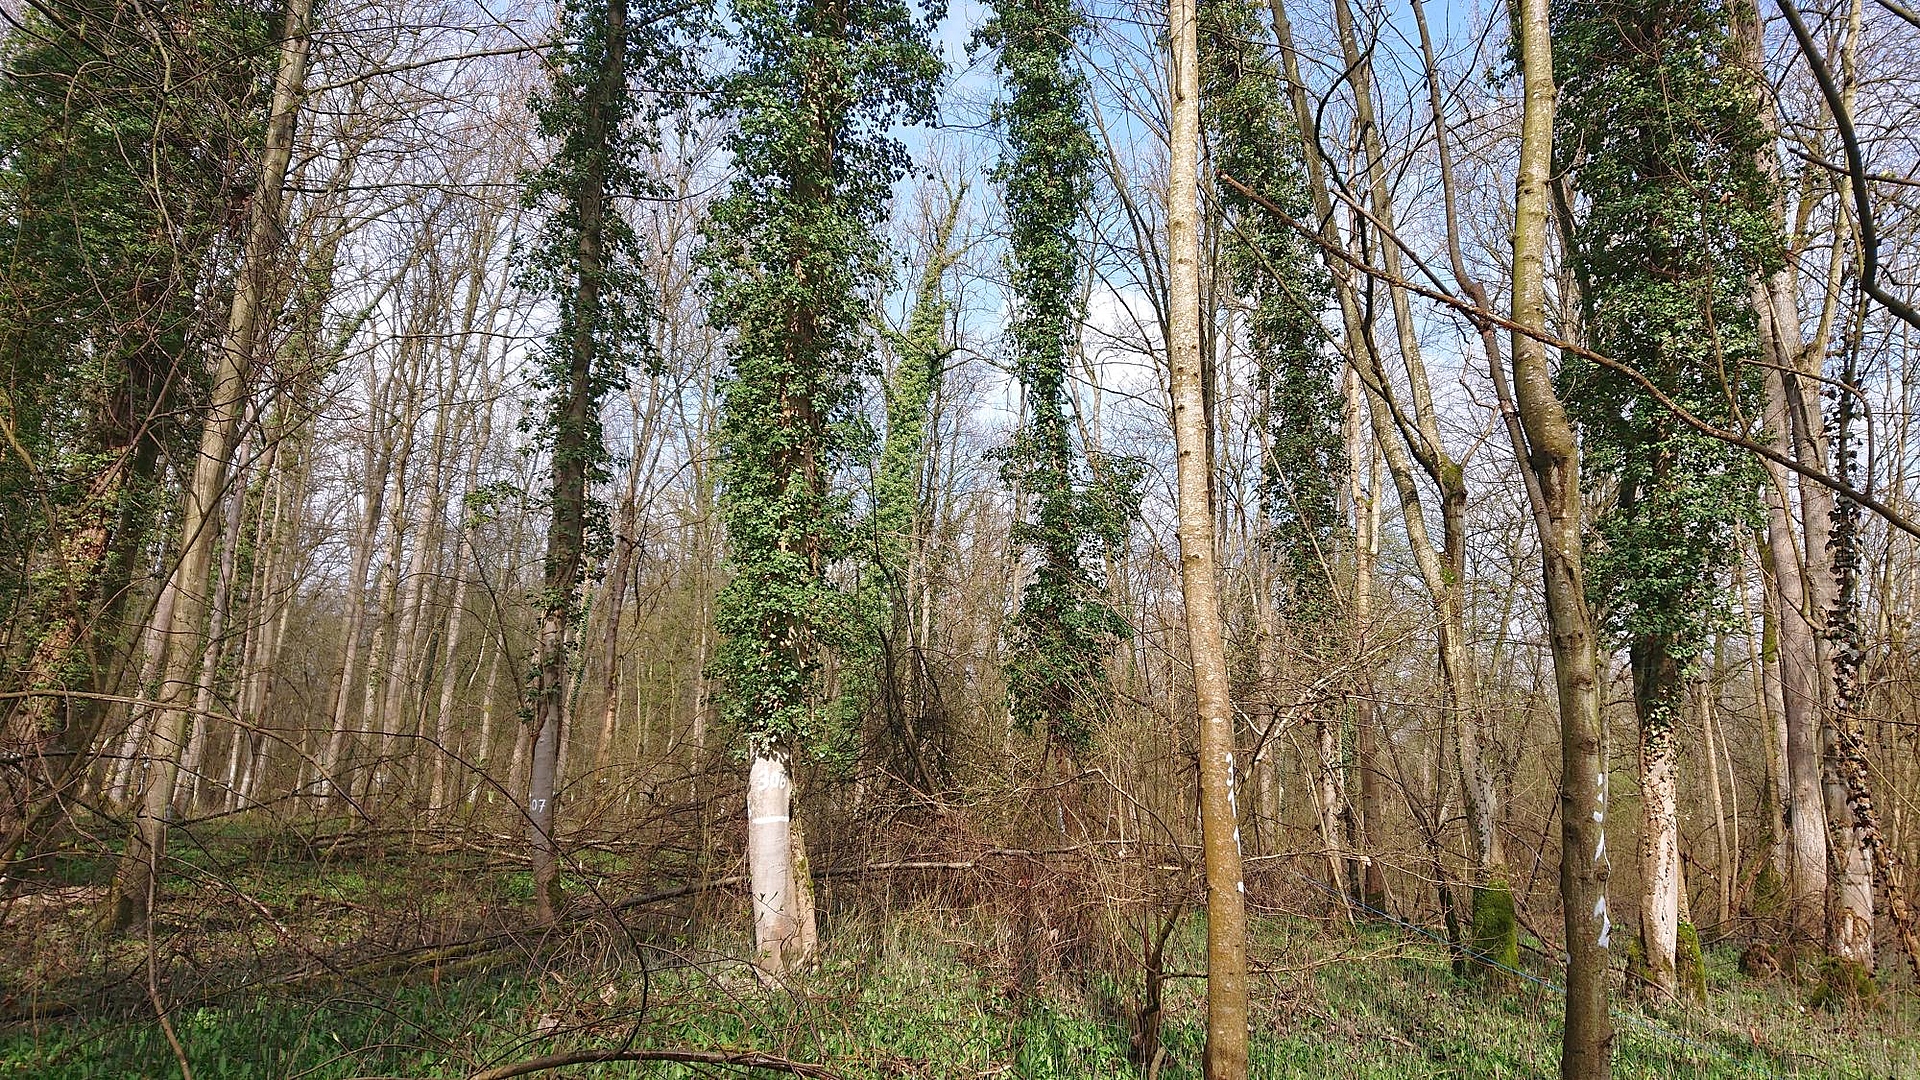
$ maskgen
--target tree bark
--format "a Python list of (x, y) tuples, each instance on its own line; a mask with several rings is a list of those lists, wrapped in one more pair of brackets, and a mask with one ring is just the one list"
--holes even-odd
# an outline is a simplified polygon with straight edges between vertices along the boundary
[[(390, 434), (369, 435), (376, 440), (365, 456), (365, 511), (355, 538), (347, 582), (347, 608), (340, 674), (333, 691), (328, 738), (319, 757), (316, 793), (324, 798), (345, 797), (351, 788), (351, 780), (344, 775), (350, 743), (349, 720), (355, 686), (361, 681), (360, 664), (366, 626), (368, 581), (383, 510), (393, 454)], [(380, 427), (385, 394), (375, 393), (367, 411), (370, 427)]]
[(1200, 801), (1208, 912), (1208, 970), (1205, 1074), (1208, 1080), (1239, 1080), (1247, 1075), (1249, 1029), (1244, 882), (1233, 774), (1235, 737), (1215, 562), (1215, 530), (1205, 378), (1202, 354), (1198, 216), (1199, 84), (1195, 0), (1169, 0), (1171, 133), (1167, 215), (1169, 256), (1169, 354), (1177, 469), (1181, 578), (1198, 713)]
[(795, 917), (791, 800), (792, 788), (787, 757), (776, 749), (757, 750), (751, 763), (747, 795), (747, 849), (754, 930), (756, 968), (763, 980), (773, 980), (785, 974), (790, 964), (798, 960), (800, 928)]
[[(1787, 930), (1790, 942), (1808, 939), (1819, 922), (1830, 884), (1828, 818), (1833, 812), (1824, 783), (1822, 743), (1833, 692), (1831, 656), (1824, 636), (1833, 593), (1828, 548), (1834, 497), (1826, 487), (1796, 479), (1802, 520), (1796, 536), (1787, 468), (1770, 460), (1766, 466), (1767, 544), (1776, 601), (1779, 667), (1786, 727), (1790, 872), (1787, 881)], [(1824, 472), (1827, 466), (1817, 395), (1810, 406), (1802, 381), (1812, 360), (1800, 324), (1792, 258), (1753, 287), (1767, 388), (1765, 419), (1768, 432), (1804, 464)], [(1778, 120), (1762, 76), (1754, 102), (1763, 140), (1757, 163), (1761, 172), (1779, 184)], [(1756, 74), (1764, 72), (1764, 31), (1756, 6), (1741, 5), (1736, 30), (1742, 41), (1744, 60)], [(1774, 209), (1783, 232), (1788, 224), (1784, 196)], [(1836, 851), (1832, 861), (1844, 867), (1846, 856)]]
[[(1353, 839), (1362, 863), (1360, 901), (1377, 912), (1386, 910), (1386, 888), (1379, 848), (1385, 819), (1385, 802), (1378, 742), (1380, 723), (1370, 668), (1364, 661), (1372, 644), (1375, 571), (1379, 553), (1379, 459), (1367, 430), (1360, 421), (1362, 394), (1356, 375), (1350, 371), (1344, 383), (1351, 502), (1355, 529), (1354, 590), (1352, 605), (1353, 657), (1359, 660), (1359, 692), (1355, 700), (1355, 768), (1358, 784), (1358, 835)], [(1364, 472), (1357, 463), (1366, 461)]]
[(598, 363), (596, 328), (600, 318), (605, 257), (605, 218), (608, 211), (607, 172), (617, 125), (616, 102), (625, 89), (627, 0), (606, 0), (600, 72), (585, 96), (581, 137), (586, 148), (577, 190), (570, 193), (578, 223), (573, 339), (568, 344), (565, 395), (554, 424), (552, 511), (545, 570), (546, 605), (539, 636), (539, 656), (534, 690), (532, 752), (527, 803), (538, 921), (550, 925), (558, 895), (557, 856), (554, 826), (563, 729), (568, 711), (570, 638), (582, 579), (587, 510), (591, 412), (597, 405), (591, 382)]
[[(1606, 892), (1608, 869), (1605, 842), (1608, 766), (1594, 622), (1587, 606), (1583, 566), (1578, 443), (1570, 420), (1554, 389), (1552, 368), (1543, 343), (1516, 329), (1511, 339), (1514, 393), (1525, 444), (1515, 446), (1516, 455), (1535, 478), (1540, 494), (1539, 532), (1549, 635), (1559, 702), (1562, 753), (1560, 886), (1568, 960), (1561, 1068), (1562, 1080), (1606, 1080), (1610, 1075), (1614, 1037), (1609, 1012), (1609, 947), (1612, 930)], [(1520, 0), (1515, 17), (1524, 100), (1516, 187), (1512, 265), (1512, 321), (1540, 333), (1547, 327), (1544, 264), (1548, 228), (1555, 98), (1547, 0)]]
[(236, 494), (224, 497), (226, 502), (220, 544), (219, 566), (214, 572), (209, 620), (198, 659), (194, 701), (190, 716), (191, 730), (182, 759), (182, 769), (171, 798), (176, 812), (184, 815), (200, 804), (205, 788), (205, 764), (211, 732), (211, 714), (230, 615), (248, 482), (244, 466), (235, 478)]
[(103, 905), (102, 922), (121, 929), (147, 917), (154, 873), (164, 853), (167, 818), (179, 765), (180, 744), (200, 650), (194, 648), (206, 625), (206, 588), (218, 533), (213, 523), (218, 520), (228, 467), (244, 405), (256, 342), (267, 306), (283, 228), (284, 194), (308, 60), (311, 0), (290, 0), (286, 13), (258, 181), (250, 209), (245, 252), (224, 338), (215, 359), (214, 387), (202, 428), (182, 521), (182, 552), (173, 576), (178, 583), (164, 651), (167, 658), (161, 708), (155, 722), (145, 796), (135, 815), (114, 884)]
[[(1375, 360), (1367, 388), (1378, 398), (1375, 423), (1400, 495), (1417, 565), (1435, 610), (1442, 674), (1448, 693), (1457, 775), (1462, 788), (1477, 864), (1476, 893), (1497, 887), (1504, 897), (1504, 853), (1499, 842), (1494, 783), (1481, 760), (1482, 721), (1476, 668), (1465, 630), (1465, 564), (1467, 491), (1462, 467), (1448, 452), (1441, 437), (1407, 291), (1391, 282), (1388, 288), (1400, 354), (1406, 370), (1413, 408), (1410, 418), (1391, 405), (1391, 388), (1372, 350), (1362, 354)], [(1360, 48), (1348, 0), (1334, 0), (1333, 9), (1360, 131), (1381, 263), (1393, 282), (1405, 279), (1383, 143), (1374, 113), (1371, 59)], [(1439, 491), (1443, 540), (1436, 550), (1426, 536), (1419, 495), (1403, 452), (1397, 468), (1390, 442), (1403, 442)], [(1509, 904), (1490, 915), (1511, 935), (1514, 922)], [(1482, 911), (1486, 897), (1477, 897), (1476, 916)], [(1503, 955), (1508, 951), (1504, 939), (1495, 946)], [(1416, 9), (1423, 33), (1425, 17)], [(1433, 106), (1444, 107), (1436, 94)]]
[(1639, 718), (1639, 752), (1642, 794), (1640, 934), (1644, 967), (1642, 974), (1648, 988), (1664, 999), (1676, 995), (1676, 953), (1680, 917), (1679, 854), (1676, 729), (1686, 692), (1680, 669), (1664, 639), (1641, 639), (1630, 646), (1636, 710)]

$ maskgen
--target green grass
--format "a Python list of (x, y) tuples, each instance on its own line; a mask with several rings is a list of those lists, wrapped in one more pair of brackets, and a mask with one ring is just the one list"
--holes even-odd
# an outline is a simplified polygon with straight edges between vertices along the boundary
[[(819, 968), (775, 991), (762, 988), (744, 963), (744, 904), (716, 893), (704, 915), (656, 918), (633, 936), (599, 919), (548, 937), (521, 933), (502, 949), (403, 966), (394, 951), (526, 926), (531, 877), (476, 850), (419, 855), (224, 822), (182, 834), (154, 953), (171, 1018), (197, 1080), (455, 1076), (557, 1050), (622, 1047), (753, 1050), (829, 1066), (846, 1079), (1007, 1077), (1028, 1080), (1141, 1077), (1128, 1052), (1140, 978), (1124, 959), (1090, 972), (1050, 974), (1028, 992), (1014, 993), (1019, 949), (985, 916), (917, 909), (827, 922), (828, 951)], [(1537, 1078), (1557, 1073), (1560, 995), (1542, 982), (1514, 978), (1498, 993), (1455, 978), (1442, 946), (1388, 925), (1341, 930), (1306, 919), (1264, 919), (1255, 923), (1253, 1077), (1337, 1080)], [(146, 998), (146, 943), (138, 937), (101, 940), (86, 929), (87, 897), (111, 876), (111, 859), (63, 854), (46, 876), (70, 888), (70, 901), (15, 910), (0, 930), (0, 1005), (14, 1018), (40, 1010), (44, 1018), (0, 1026), (0, 1079), (91, 1080), (180, 1076), (180, 1068)], [(1647, 1012), (1627, 1001), (1617, 1011), (1616, 1076), (1633, 1080), (1920, 1077), (1920, 1008), (1911, 989), (1887, 991), (1876, 1010), (1820, 1009), (1821, 983), (1742, 978), (1733, 950), (1711, 946), (1704, 957), (1708, 1004)], [(1198, 1080), (1204, 1031), (1203, 924), (1194, 919), (1168, 945), (1161, 1080)], [(648, 879), (608, 852), (572, 880), (574, 895), (631, 895)], [(573, 1073), (597, 1077), (710, 1077), (725, 1072), (670, 1064), (612, 1064)], [(1137, 957), (1137, 939), (1112, 950)]]
[[(1053, 977), (1030, 996), (1010, 995), (979, 924), (910, 912), (885, 924), (835, 927), (831, 952), (818, 970), (780, 990), (763, 990), (720, 940), (686, 943), (602, 963), (554, 963), (546, 974), (528, 974), (521, 956), (502, 969), (437, 982), (423, 971), (398, 986), (254, 995), (174, 1011), (177, 1033), (199, 1080), (462, 1075), (484, 1065), (565, 1049), (622, 1046), (757, 1050), (829, 1065), (846, 1078), (1007, 1076), (1036, 1080), (1139, 1077), (1128, 1057), (1127, 1014), (1138, 988), (1107, 976)], [(1269, 921), (1259, 925), (1253, 1076), (1263, 1078), (1487, 1078), (1552, 1076), (1556, 1070), (1559, 997), (1537, 984), (1495, 997), (1455, 980), (1438, 949), (1377, 928), (1343, 936), (1306, 921)], [(1894, 1033), (1914, 1030), (1900, 1000), (1871, 1013), (1829, 1013), (1805, 1007), (1806, 990), (1738, 978), (1725, 952), (1709, 951), (1709, 1007), (1652, 1015), (1623, 1009), (1615, 1075), (1627, 1078), (1920, 1076), (1920, 1050)], [(99, 1080), (180, 1075), (172, 1052), (151, 1014), (48, 1022), (0, 1031), (0, 1078)], [(1164, 1080), (1197, 1078), (1202, 1037), (1201, 981), (1177, 978), (1168, 984)], [(579, 1075), (677, 1077), (714, 1076), (682, 1065), (607, 1065)], [(1198, 967), (1199, 928), (1191, 926), (1175, 944), (1169, 967), (1182, 973)]]

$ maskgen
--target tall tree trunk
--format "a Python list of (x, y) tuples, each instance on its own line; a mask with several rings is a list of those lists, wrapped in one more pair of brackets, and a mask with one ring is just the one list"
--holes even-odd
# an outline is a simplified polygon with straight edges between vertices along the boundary
[[(448, 809), (447, 784), (448, 762), (454, 750), (452, 719), (454, 698), (460, 679), (457, 665), (465, 620), (472, 546), (463, 506), (456, 521), (457, 537), (453, 573), (457, 575), (451, 596), (440, 674), (441, 686), (433, 730), (433, 764), (430, 793), (427, 804), (429, 816), (438, 816)], [(469, 496), (477, 487), (481, 452), (491, 434), (490, 412), (479, 424), (479, 435), (469, 454), (464, 490)], [(491, 394), (483, 389), (482, 399), (485, 403)], [(490, 410), (490, 402), (481, 407)]]
[[(1766, 462), (1767, 543), (1777, 618), (1777, 651), (1785, 717), (1790, 871), (1787, 881), (1786, 928), (1790, 941), (1807, 940), (1820, 921), (1828, 885), (1828, 844), (1821, 764), (1822, 721), (1831, 701), (1831, 669), (1824, 636), (1831, 581), (1825, 532), (1830, 528), (1831, 494), (1822, 485), (1800, 482), (1802, 528), (1796, 535), (1787, 468)], [(1800, 381), (1809, 357), (1799, 318), (1793, 259), (1786, 260), (1776, 272), (1753, 286), (1767, 390), (1765, 421), (1769, 432), (1806, 464), (1825, 472), (1824, 438), (1804, 431), (1807, 404)], [(1763, 78), (1757, 80), (1756, 111), (1762, 136), (1758, 168), (1779, 183), (1777, 115)], [(1742, 4), (1737, 25), (1746, 62), (1756, 72), (1764, 72), (1764, 32), (1756, 6)], [(1787, 225), (1784, 197), (1774, 209), (1783, 231)]]
[(1363, 861), (1360, 901), (1376, 912), (1385, 911), (1386, 891), (1380, 845), (1385, 819), (1383, 776), (1378, 745), (1380, 723), (1367, 656), (1372, 645), (1375, 569), (1379, 552), (1379, 459), (1369, 433), (1359, 418), (1364, 406), (1357, 374), (1349, 370), (1344, 384), (1350, 491), (1355, 533), (1354, 578), (1352, 608), (1352, 655), (1358, 664), (1358, 693), (1355, 699), (1355, 766), (1359, 790), (1359, 828), (1355, 843)]
[[(1773, 585), (1766, 542), (1757, 535), (1752, 545), (1757, 565), (1752, 590), (1748, 593), (1746, 623), (1751, 627), (1756, 606), (1760, 622), (1751, 651), (1753, 691), (1764, 722), (1765, 766), (1763, 804), (1768, 882), (1769, 904), (1775, 903), (1793, 876), (1793, 858), (1790, 770), (1787, 756), (1788, 728), (1778, 650), (1778, 591)], [(1774, 512), (1770, 502), (1774, 489), (1771, 477), (1768, 484), (1769, 516)], [(1769, 909), (1764, 914), (1770, 917), (1780, 913)], [(1753, 898), (1746, 899), (1750, 908)]]
[(199, 805), (205, 788), (205, 760), (212, 727), (212, 711), (230, 614), (247, 491), (246, 469), (240, 468), (234, 481), (235, 492), (225, 497), (225, 518), (221, 534), (219, 565), (214, 576), (210, 614), (202, 649), (196, 661), (198, 673), (193, 706), (190, 716), (191, 730), (182, 758), (182, 769), (171, 798), (176, 812), (185, 815)]
[(601, 648), (602, 696), (602, 722), (595, 754), (595, 767), (605, 768), (613, 762), (620, 696), (620, 670), (619, 637), (630, 576), (637, 547), (637, 479), (642, 466), (638, 450), (641, 441), (637, 438), (614, 539), (615, 551), (603, 593), (603, 611)]
[[(1797, 554), (1802, 546), (1790, 519), (1785, 469), (1771, 465), (1767, 495), (1769, 578), (1774, 591), (1775, 640), (1785, 732), (1787, 846), (1790, 854), (1786, 901), (1787, 929), (1791, 940), (1801, 939), (1821, 924), (1827, 885), (1826, 813), (1820, 781), (1820, 735), (1826, 683), (1815, 624), (1805, 585), (1806, 562), (1826, 563), (1824, 551), (1804, 562)], [(1780, 372), (1772, 368), (1766, 373), (1769, 386), (1768, 419), (1780, 423), (1779, 431), (1789, 430)]]
[[(1400, 354), (1406, 370), (1413, 408), (1411, 418), (1394, 412), (1376, 419), (1377, 432), (1387, 420), (1439, 491), (1443, 531), (1440, 549), (1433, 549), (1424, 534), (1414, 546), (1416, 563), (1435, 608), (1440, 658), (1453, 724), (1454, 755), (1477, 862), (1475, 917), (1491, 900), (1480, 895), (1491, 886), (1505, 902), (1501, 910), (1485, 913), (1504, 930), (1492, 944), (1506, 962), (1515, 921), (1503, 878), (1504, 855), (1499, 842), (1493, 780), (1481, 762), (1482, 723), (1475, 665), (1465, 630), (1465, 561), (1467, 492), (1463, 471), (1442, 442), (1407, 290), (1394, 283), (1404, 279), (1384, 146), (1373, 109), (1371, 59), (1360, 48), (1348, 0), (1334, 0), (1333, 7), (1355, 105), (1372, 201), (1372, 217), (1381, 232), (1376, 245), (1390, 280), (1388, 288)], [(1417, 488), (1395, 473), (1411, 535), (1420, 512)], [(1369, 387), (1385, 406), (1391, 385), (1376, 362)]]
[[(1568, 960), (1561, 1066), (1562, 1080), (1608, 1080), (1614, 1039), (1609, 1010), (1609, 948), (1611, 933), (1606, 891), (1608, 872), (1605, 839), (1608, 764), (1594, 621), (1587, 605), (1584, 576), (1578, 440), (1553, 384), (1553, 373), (1545, 345), (1524, 331), (1544, 332), (1546, 325), (1545, 263), (1555, 102), (1548, 0), (1519, 0), (1515, 26), (1524, 94), (1515, 201), (1512, 267), (1512, 320), (1520, 327), (1511, 336), (1513, 390), (1525, 443), (1515, 445), (1516, 456), (1534, 476), (1540, 496), (1538, 522), (1549, 635), (1559, 701), (1562, 752), (1560, 886)], [(1496, 367), (1494, 380), (1505, 381)]]
[[(154, 713), (149, 704), (141, 703), (131, 707), (129, 722), (121, 736), (104, 789), (108, 804), (117, 807), (126, 806)], [(164, 584), (142, 631), (138, 651), (139, 660), (133, 685), (135, 694), (145, 698), (158, 675), (163, 642), (162, 629), (170, 621), (175, 592), (170, 580)]]
[(1724, 669), (1724, 636), (1717, 643), (1712, 679), (1697, 688), (1697, 709), (1702, 729), (1715, 839), (1715, 892), (1717, 903), (1717, 919), (1723, 931), (1731, 925), (1734, 913), (1734, 886), (1739, 866), (1738, 841), (1738, 806), (1735, 802), (1733, 820), (1733, 842), (1729, 842), (1719, 752), (1724, 740), (1717, 732), (1716, 700), (1720, 674)]
[[(493, 759), (493, 724), (503, 664), (504, 647), (494, 646), (487, 666), (488, 674), (480, 700), (480, 727), (471, 751), (475, 774), (467, 791), (466, 804), (470, 809), (476, 805), (482, 788), (486, 790), (489, 804), (493, 798), (495, 787), (487, 770)], [(483, 642), (482, 654), (487, 651)]]
[(184, 508), (181, 556), (173, 577), (179, 582), (164, 650), (168, 658), (161, 707), (153, 732), (152, 757), (145, 797), (135, 816), (114, 885), (103, 905), (102, 922), (119, 929), (147, 917), (158, 863), (164, 855), (167, 816), (179, 763), (179, 746), (199, 650), (194, 648), (205, 627), (206, 587), (217, 537), (216, 521), (246, 393), (257, 339), (273, 287), (283, 225), (284, 193), (308, 59), (311, 0), (290, 0), (285, 18), (259, 177), (250, 209), (245, 250), (224, 339), (215, 358), (214, 383)]
[(557, 848), (554, 831), (563, 728), (568, 711), (570, 640), (584, 568), (590, 455), (598, 451), (589, 432), (598, 398), (591, 385), (602, 359), (597, 354), (605, 254), (606, 181), (618, 115), (613, 113), (626, 82), (627, 0), (606, 0), (600, 68), (584, 96), (581, 138), (586, 149), (575, 190), (568, 193), (578, 223), (572, 341), (567, 342), (563, 394), (554, 421), (552, 512), (545, 564), (546, 607), (539, 632), (527, 805), (538, 921), (551, 924), (558, 896)]
[(1200, 801), (1208, 911), (1208, 968), (1205, 1073), (1208, 1080), (1242, 1080), (1247, 1075), (1249, 1030), (1245, 891), (1233, 775), (1235, 735), (1217, 583), (1214, 513), (1205, 378), (1201, 348), (1201, 309), (1198, 219), (1199, 75), (1195, 0), (1169, 0), (1171, 117), (1167, 220), (1169, 256), (1169, 353), (1174, 430), (1177, 453), (1178, 511), (1182, 586), (1198, 713)]
[[(1831, 849), (1837, 856), (1829, 873), (1838, 873), (1830, 901), (1829, 947), (1835, 958), (1860, 972), (1871, 972), (1874, 964), (1874, 888), (1879, 884), (1911, 949), (1913, 927), (1897, 877), (1898, 856), (1882, 843), (1877, 810), (1869, 792), (1865, 737), (1859, 717), (1862, 646), (1858, 621), (1859, 546), (1859, 506), (1850, 500), (1837, 500), (1829, 520), (1833, 593), (1827, 621), (1834, 679), (1834, 700), (1824, 748), (1826, 790), (1832, 834)], [(1857, 409), (1853, 394), (1842, 394), (1836, 412), (1831, 461), (1838, 479), (1851, 482), (1857, 465), (1851, 434)], [(1842, 381), (1857, 389), (1859, 344), (1857, 326), (1846, 342)], [(1859, 5), (1855, 4), (1853, 34), (1858, 34)]]
[(415, 537), (410, 509), (433, 499), (415, 491), (413, 463), (420, 433), (426, 348), (423, 340), (428, 327), (422, 303), (410, 317), (400, 349), (404, 364), (402, 405), (394, 418), (399, 430), (393, 465), (394, 481), (386, 528), (386, 546), (379, 579), (379, 599), (360, 709), (359, 731), (366, 739), (380, 733), (372, 756), (358, 776), (361, 814), (370, 814), (373, 796), (380, 790), (392, 756), (399, 706), (392, 696), (401, 679), (396, 669), (407, 648), (405, 619), (418, 577), (411, 559), (405, 565), (410, 537), (417, 557), (425, 538)]
[[(383, 512), (393, 454), (391, 433), (369, 434), (375, 441), (366, 454), (364, 479), (366, 507), (354, 540), (347, 587), (347, 607), (340, 674), (333, 691), (328, 739), (318, 761), (319, 776), (315, 792), (324, 797), (347, 797), (351, 790), (351, 779), (345, 775), (350, 745), (350, 717), (356, 685), (361, 681), (360, 668), (367, 621), (368, 581)], [(369, 425), (378, 430), (382, 424), (383, 394), (374, 393), (368, 408)]]

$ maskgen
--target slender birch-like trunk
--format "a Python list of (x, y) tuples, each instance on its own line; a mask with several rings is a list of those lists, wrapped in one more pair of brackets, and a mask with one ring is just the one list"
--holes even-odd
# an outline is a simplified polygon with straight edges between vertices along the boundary
[[(1406, 277), (1398, 241), (1384, 145), (1374, 113), (1372, 59), (1361, 51), (1348, 0), (1334, 0), (1333, 10), (1354, 100), (1366, 175), (1372, 199), (1371, 216), (1379, 231), (1375, 245), (1389, 278), (1388, 289), (1400, 355), (1408, 377), (1411, 415), (1386, 407), (1393, 390), (1372, 349), (1362, 354), (1376, 361), (1362, 373), (1374, 398), (1375, 426), (1401, 499), (1408, 529), (1418, 569), (1434, 606), (1442, 674), (1448, 692), (1455, 762), (1477, 861), (1475, 918), (1482, 930), (1498, 930), (1482, 947), (1509, 965), (1514, 922), (1506, 884), (1492, 777), (1481, 762), (1482, 721), (1476, 665), (1465, 630), (1465, 565), (1467, 492), (1463, 470), (1440, 438), (1438, 422), (1407, 290), (1394, 283)], [(1442, 524), (1441, 544), (1436, 549), (1426, 537), (1421, 500), (1406, 459), (1409, 452), (1439, 492)], [(1396, 464), (1395, 447), (1406, 445)]]
[[(1555, 103), (1548, 0), (1519, 0), (1515, 22), (1523, 92), (1521, 140), (1516, 181), (1512, 266), (1512, 321), (1518, 326), (1511, 338), (1513, 392), (1524, 440), (1514, 447), (1517, 459), (1534, 476), (1540, 495), (1538, 521), (1549, 635), (1558, 692), (1562, 746), (1560, 888), (1568, 959), (1561, 1067), (1561, 1080), (1609, 1080), (1614, 1038), (1609, 1009), (1611, 924), (1606, 893), (1608, 870), (1605, 839), (1608, 765), (1594, 622), (1587, 605), (1584, 576), (1578, 440), (1555, 388), (1547, 347), (1524, 331), (1544, 332), (1546, 326), (1545, 257), (1550, 215), (1550, 192)], [(1497, 367), (1493, 373), (1496, 383), (1505, 381)]]
[(1247, 1075), (1249, 1033), (1245, 891), (1233, 773), (1235, 736), (1217, 583), (1216, 545), (1206, 393), (1202, 353), (1198, 210), (1199, 107), (1200, 103), (1196, 5), (1193, 0), (1173, 0), (1169, 3), (1171, 118), (1167, 219), (1169, 258), (1169, 352), (1177, 473), (1181, 577), (1198, 712), (1200, 803), (1208, 909), (1207, 1026), (1204, 1073), (1209, 1080), (1242, 1080)]
[[(360, 667), (366, 628), (368, 581), (384, 505), (393, 453), (390, 434), (369, 436), (377, 441), (366, 453), (365, 495), (367, 503), (355, 537), (347, 586), (347, 609), (340, 675), (334, 686), (330, 715), (330, 731), (318, 764), (317, 793), (322, 796), (345, 795), (350, 789), (350, 779), (343, 775), (350, 746), (349, 727), (354, 689), (361, 679)], [(369, 425), (380, 426), (384, 394), (376, 394), (368, 410)]]
[(214, 577), (209, 619), (202, 648), (196, 661), (198, 674), (190, 718), (191, 732), (182, 756), (182, 766), (171, 798), (176, 813), (184, 815), (199, 805), (205, 788), (205, 764), (211, 732), (216, 683), (224, 649), (232, 598), (248, 483), (244, 468), (236, 471), (234, 495), (223, 495), (227, 504), (221, 534), (219, 564)]
[(179, 583), (163, 650), (167, 657), (161, 707), (155, 722), (145, 797), (135, 815), (114, 884), (102, 906), (102, 923), (122, 929), (148, 917), (155, 873), (165, 850), (166, 824), (179, 765), (180, 746), (199, 650), (194, 648), (206, 625), (206, 588), (218, 536), (215, 528), (246, 395), (257, 338), (268, 306), (283, 228), (284, 194), (308, 60), (311, 0), (290, 0), (286, 13), (259, 175), (250, 209), (245, 250), (224, 338), (214, 360), (213, 390), (204, 419), (182, 521), (182, 552), (173, 576)]
[(1363, 862), (1359, 900), (1374, 911), (1385, 910), (1386, 890), (1379, 848), (1385, 816), (1383, 778), (1378, 745), (1380, 724), (1370, 669), (1365, 660), (1372, 643), (1376, 567), (1379, 553), (1380, 502), (1378, 496), (1380, 477), (1379, 456), (1360, 417), (1364, 395), (1356, 374), (1350, 370), (1343, 381), (1351, 506), (1355, 531), (1352, 613), (1352, 655), (1358, 663), (1360, 678), (1355, 704), (1355, 770), (1358, 780), (1359, 835), (1353, 839)]

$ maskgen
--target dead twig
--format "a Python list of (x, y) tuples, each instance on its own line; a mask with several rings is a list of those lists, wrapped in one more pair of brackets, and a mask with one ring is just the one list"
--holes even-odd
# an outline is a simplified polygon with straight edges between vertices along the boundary
[(841, 1080), (840, 1075), (821, 1065), (796, 1061), (754, 1051), (707, 1051), (672, 1049), (631, 1049), (627, 1050), (581, 1050), (544, 1055), (470, 1074), (468, 1080), (501, 1080), (578, 1065), (621, 1062), (674, 1062), (748, 1069), (764, 1069), (821, 1080)]

